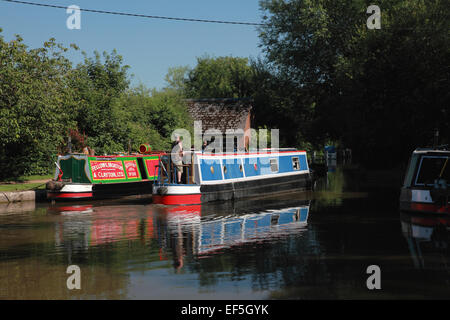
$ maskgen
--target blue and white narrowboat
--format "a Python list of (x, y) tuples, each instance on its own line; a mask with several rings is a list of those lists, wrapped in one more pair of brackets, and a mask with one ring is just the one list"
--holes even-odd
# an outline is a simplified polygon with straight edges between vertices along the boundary
[(308, 164), (306, 151), (301, 151), (293, 149), (279, 149), (275, 150), (268, 149), (257, 152), (215, 153), (187, 152), (184, 157), (185, 161), (190, 159), (190, 164), (183, 164), (183, 180), (181, 184), (176, 183), (176, 168), (171, 164), (170, 153), (161, 156), (158, 168), (158, 178), (153, 187), (153, 202), (167, 205), (184, 204), (195, 204), (216, 201), (222, 201), (267, 195), (272, 194), (308, 190), (312, 189), (311, 175)]
[(400, 209), (404, 211), (420, 213), (432, 213), (437, 214), (441, 213), (446, 214), (450, 213), (450, 204), (449, 200), (450, 196), (450, 150), (442, 147), (440, 148), (416, 149), (412, 154), (401, 191), (400, 200)]

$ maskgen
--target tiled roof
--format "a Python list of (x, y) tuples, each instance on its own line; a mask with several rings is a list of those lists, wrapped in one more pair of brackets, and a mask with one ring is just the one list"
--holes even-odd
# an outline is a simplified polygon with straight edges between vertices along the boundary
[(222, 133), (226, 133), (226, 129), (245, 129), (246, 120), (252, 108), (252, 100), (249, 98), (241, 98), (237, 99), (187, 99), (186, 102), (190, 113), (194, 121), (202, 121), (202, 134), (205, 130), (212, 129), (219, 129)]

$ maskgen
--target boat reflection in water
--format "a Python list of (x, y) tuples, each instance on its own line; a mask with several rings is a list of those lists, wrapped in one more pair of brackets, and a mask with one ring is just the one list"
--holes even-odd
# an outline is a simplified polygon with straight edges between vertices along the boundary
[(197, 257), (218, 254), (224, 250), (249, 243), (261, 243), (276, 238), (280, 238), (306, 230), (310, 204), (309, 200), (300, 200), (288, 202), (289, 207), (281, 208), (279, 202), (269, 202), (265, 201), (262, 209), (260, 200), (252, 202), (183, 206), (157, 206), (153, 205), (137, 206), (126, 206), (126, 210), (120, 206), (76, 205), (52, 206), (48, 209), (49, 213), (65, 216), (55, 224), (55, 245), (67, 253), (76, 252), (80, 253), (90, 247), (106, 245), (118, 242), (138, 240), (142, 243), (154, 249), (157, 244), (159, 260), (173, 260), (173, 266), (177, 271), (184, 266), (184, 256)]
[(283, 208), (274, 208), (258, 211), (241, 210), (237, 213), (223, 215), (215, 214), (214, 207), (191, 206), (187, 207), (159, 208), (159, 216), (165, 220), (169, 237), (172, 239), (171, 243), (175, 269), (183, 268), (183, 259), (184, 255), (204, 256), (218, 254), (229, 248), (254, 243), (261, 243), (275, 238), (279, 239), (290, 234), (301, 232), (306, 229), (309, 210), (309, 201), (293, 207)]
[[(445, 280), (449, 282), (448, 274), (450, 270), (450, 216), (447, 215), (437, 216), (412, 214), (408, 213), (401, 213), (401, 222), (402, 232), (408, 243), (409, 248), (414, 264), (415, 268), (427, 271), (433, 271), (433, 277), (438, 277), (441, 281)], [(443, 272), (444, 278), (438, 275)]]

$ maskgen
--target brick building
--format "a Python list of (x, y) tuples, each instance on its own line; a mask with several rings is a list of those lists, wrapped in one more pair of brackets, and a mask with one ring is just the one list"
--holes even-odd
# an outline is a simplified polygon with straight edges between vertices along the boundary
[(217, 134), (222, 134), (223, 138), (223, 149), (225, 150), (226, 146), (233, 146), (233, 150), (243, 150), (249, 145), (250, 137), (252, 101), (250, 98), (228, 98), (226, 99), (190, 99), (186, 100), (188, 110), (194, 121), (201, 121), (203, 140), (214, 141)]

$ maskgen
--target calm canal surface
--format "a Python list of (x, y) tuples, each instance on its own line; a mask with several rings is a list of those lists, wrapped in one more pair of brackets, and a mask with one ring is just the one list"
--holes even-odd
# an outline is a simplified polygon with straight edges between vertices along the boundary
[[(312, 194), (294, 194), (234, 203), (181, 207), (157, 206), (145, 201), (116, 201), (65, 203), (55, 205), (27, 203), (0, 206), (0, 299), (301, 299), (449, 299), (449, 217), (424, 217), (401, 214), (398, 210), (398, 191), (382, 189), (366, 192), (359, 192), (347, 186), (342, 171), (338, 170), (319, 186), (320, 191)], [(68, 290), (66, 269), (69, 265), (78, 265), (81, 271), (81, 290)], [(381, 270), (381, 290), (368, 290), (366, 268), (371, 265), (378, 265)]]

